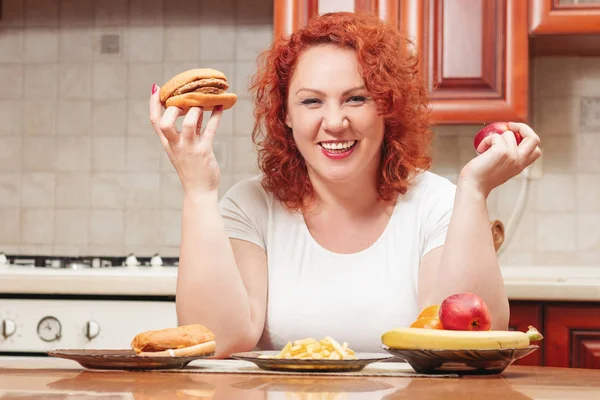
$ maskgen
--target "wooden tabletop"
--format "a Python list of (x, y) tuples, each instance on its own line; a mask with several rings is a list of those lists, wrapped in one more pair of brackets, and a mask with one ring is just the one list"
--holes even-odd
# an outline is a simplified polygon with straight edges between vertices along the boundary
[(86, 399), (204, 399), (317, 399), (321, 400), (330, 399), (428, 399), (461, 400), (473, 398), (486, 400), (523, 399), (600, 399), (600, 370), (569, 369), (538, 367), (511, 366), (500, 375), (488, 376), (466, 376), (455, 378), (395, 377), (359, 377), (243, 374), (182, 372), (140, 372), (88, 370), (78, 367), (65, 368), (45, 367), (35, 359), (25, 360), (11, 364), (0, 359), (0, 398), (23, 399), (65, 399), (69, 398)]

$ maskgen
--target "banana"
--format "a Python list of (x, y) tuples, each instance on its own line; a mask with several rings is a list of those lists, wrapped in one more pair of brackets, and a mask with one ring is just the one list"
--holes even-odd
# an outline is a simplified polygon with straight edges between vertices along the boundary
[(397, 328), (384, 333), (381, 338), (383, 344), (390, 348), (401, 349), (448, 350), (484, 350), (514, 348), (527, 348), (530, 344), (529, 336), (526, 333), (518, 331), (463, 331), (441, 330), (414, 328)]

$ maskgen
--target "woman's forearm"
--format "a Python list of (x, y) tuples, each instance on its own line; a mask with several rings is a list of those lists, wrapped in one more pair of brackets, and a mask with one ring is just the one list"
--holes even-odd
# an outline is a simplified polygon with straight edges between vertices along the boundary
[(199, 323), (206, 326), (215, 333), (217, 340), (217, 356), (226, 355), (233, 350), (239, 350), (245, 346), (252, 319), (248, 294), (236, 264), (235, 257), (220, 214), (217, 195), (198, 199), (184, 198), (182, 214), (182, 231), (179, 266), (178, 271), (176, 305), (179, 324), (188, 324)]
[(485, 194), (466, 181), (459, 181), (457, 189), (453, 211), (441, 257), (441, 264), (436, 277), (435, 294), (443, 298), (454, 293), (471, 292), (480, 295), (489, 307), (492, 317), (492, 329), (508, 329), (509, 309), (503, 281), (493, 241)]

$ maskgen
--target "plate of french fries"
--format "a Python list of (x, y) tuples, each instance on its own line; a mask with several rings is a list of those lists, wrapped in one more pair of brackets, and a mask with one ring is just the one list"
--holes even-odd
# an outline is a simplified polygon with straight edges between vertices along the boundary
[(261, 351), (238, 353), (231, 354), (232, 358), (253, 362), (261, 369), (274, 371), (315, 372), (339, 372), (360, 371), (368, 364), (393, 358), (392, 355), (381, 353), (355, 353), (349, 346), (347, 342), (340, 343), (331, 337), (327, 336), (320, 340), (309, 338), (289, 342), (279, 351)]

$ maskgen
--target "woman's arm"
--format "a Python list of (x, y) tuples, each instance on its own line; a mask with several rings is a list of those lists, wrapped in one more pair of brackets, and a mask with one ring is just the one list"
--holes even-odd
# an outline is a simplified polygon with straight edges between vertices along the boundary
[[(540, 156), (539, 138), (527, 125), (512, 123), (508, 125), (512, 132), (508, 131), (500, 135), (494, 134), (485, 139), (478, 148), (481, 154), (464, 167), (458, 182), (453, 209), (444, 246), (431, 251), (423, 257), (419, 274), (419, 302), (421, 309), (432, 304), (440, 304), (444, 298), (455, 293), (470, 292), (477, 294), (484, 299), (490, 310), (492, 317), (492, 329), (508, 329), (509, 306), (491, 232), (486, 200), (491, 190), (517, 175)], [(518, 147), (513, 132), (519, 132), (525, 138)]]
[(471, 292), (480, 295), (488, 306), (492, 317), (492, 329), (508, 329), (509, 309), (491, 232), (485, 197), (467, 182), (458, 182), (454, 207), (447, 234), (445, 245), (431, 251), (424, 256), (420, 267), (419, 288), (419, 302), (421, 309), (433, 304), (439, 304), (448, 296), (456, 293)]
[(193, 107), (185, 114), (180, 133), (177, 129), (175, 122), (183, 113), (178, 107), (168, 107), (163, 114), (158, 85), (153, 85), (149, 103), (150, 121), (182, 183), (184, 195), (182, 215), (182, 231), (176, 293), (176, 310), (179, 324), (202, 324), (215, 333), (217, 345), (215, 357), (227, 357), (231, 352), (249, 350), (256, 345), (262, 333), (265, 318), (267, 290), (266, 253), (260, 246), (239, 240), (230, 240), (226, 231), (218, 200), (218, 189), (220, 177), (218, 163), (213, 150), (213, 142), (222, 113), (222, 108), (217, 107), (213, 110), (204, 130), (201, 129), (204, 112), (201, 108)]
[(182, 232), (180, 262), (178, 269), (176, 306), (179, 324), (203, 324), (215, 333), (217, 344), (216, 358), (228, 357), (232, 352), (249, 351), (256, 345), (262, 333), (265, 319), (267, 288), (267, 260), (265, 251), (257, 245), (246, 241), (229, 239), (219, 209), (217, 198), (207, 198), (198, 199), (185, 199), (182, 212)]

